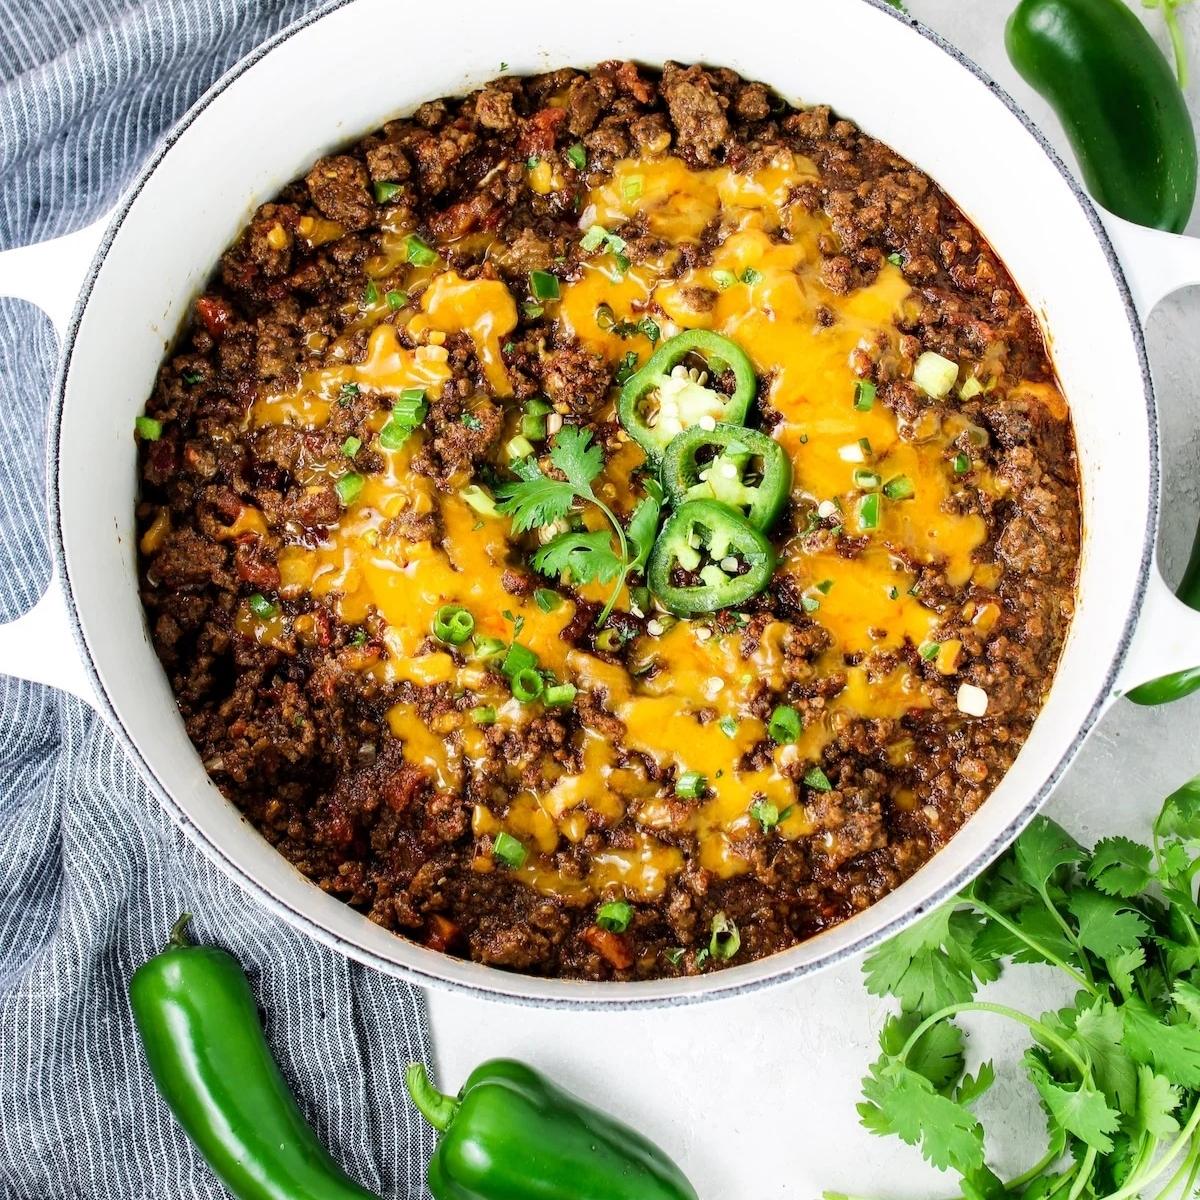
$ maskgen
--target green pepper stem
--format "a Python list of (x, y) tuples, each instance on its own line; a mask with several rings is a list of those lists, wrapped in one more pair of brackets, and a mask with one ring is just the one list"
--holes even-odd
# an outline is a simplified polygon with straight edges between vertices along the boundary
[(179, 948), (189, 946), (191, 942), (187, 935), (187, 929), (192, 919), (192, 914), (186, 912), (181, 914), (171, 928), (168, 941), (168, 948)]
[(460, 1105), (456, 1098), (439, 1092), (433, 1087), (423, 1062), (412, 1062), (406, 1069), (404, 1077), (406, 1088), (414, 1104), (425, 1119), (438, 1131), (445, 1132), (451, 1124)]

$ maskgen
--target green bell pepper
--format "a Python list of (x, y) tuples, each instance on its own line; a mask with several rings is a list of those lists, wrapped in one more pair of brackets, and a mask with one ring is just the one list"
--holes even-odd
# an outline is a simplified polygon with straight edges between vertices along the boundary
[(765, 531), (774, 523), (790, 494), (792, 475), (791, 463), (781, 446), (772, 438), (758, 431), (718, 422), (711, 431), (697, 425), (677, 435), (667, 446), (660, 469), (663, 487), (672, 504), (678, 506), (690, 500), (711, 499), (727, 505), (742, 514), (755, 528)]
[[(707, 417), (735, 425), (743, 424), (757, 392), (757, 378), (751, 360), (739, 346), (727, 337), (707, 330), (691, 330), (669, 338), (623, 386), (618, 402), (618, 415), (622, 425), (652, 460), (657, 461), (673, 437)], [(734, 372), (734, 392), (729, 396), (701, 382), (686, 369), (688, 359), (697, 358), (710, 376), (721, 374), (726, 367)]]
[(1107, 210), (1136, 223), (1178, 233), (1186, 226), (1193, 206), (1197, 183), (1197, 146), (1192, 121), (1182, 92), (1166, 59), (1143, 24), (1122, 0), (1020, 0), (1006, 27), (1007, 54), (1022, 77), (1052, 104), (1071, 143), (1089, 191)]
[(647, 1138), (559, 1088), (526, 1065), (498, 1058), (484, 1063), (472, 1071), (457, 1098), (437, 1092), (420, 1062), (408, 1066), (404, 1083), (418, 1110), (442, 1135), (428, 1169), (428, 1186), (435, 1200), (697, 1200), (697, 1193), (676, 1165)]
[[(690, 500), (675, 509), (664, 524), (653, 547), (647, 567), (647, 581), (652, 592), (669, 611), (683, 617), (739, 605), (761, 592), (768, 585), (776, 565), (776, 555), (768, 539), (735, 510), (713, 500)], [(676, 582), (677, 569), (689, 573), (697, 582)]]

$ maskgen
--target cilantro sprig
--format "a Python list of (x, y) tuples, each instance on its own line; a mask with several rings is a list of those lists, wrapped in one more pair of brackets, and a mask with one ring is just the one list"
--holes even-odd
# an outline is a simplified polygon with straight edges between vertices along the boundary
[[(1200, 913), (1194, 881), (1200, 869), (1200, 782), (1199, 776), (1166, 798), (1147, 846), (1123, 837), (1105, 838), (1088, 851), (1048, 818), (1039, 817), (996, 864), (952, 901), (870, 954), (864, 965), (868, 992), (897, 999), (901, 1010), (886, 1023), (880, 1037), (881, 1053), (864, 1081), (860, 1116), (867, 1129), (915, 1145), (932, 1165), (959, 1173), (963, 1200), (1131, 1200), (1142, 1195), (1190, 1197), (1200, 1178)], [(967, 1013), (987, 1014), (1018, 1023), (1032, 1035), (1021, 1065), (1046, 1117), (1047, 1145), (1039, 1161), (1015, 1178), (1004, 1182), (987, 1164), (984, 1129), (972, 1106), (993, 1084), (996, 1072), (987, 1061), (971, 1076), (964, 1071), (964, 1035), (956, 1019)], [(978, 996), (980, 986), (997, 979), (1006, 963), (1044, 963), (1066, 975), (1076, 989), (1072, 1004), (1037, 1016)]]
[(656, 532), (662, 497), (655, 484), (635, 509), (627, 529), (608, 506), (595, 494), (592, 485), (605, 465), (602, 448), (591, 441), (590, 431), (566, 425), (556, 435), (549, 450), (550, 461), (565, 478), (561, 480), (547, 476), (531, 457), (512, 464), (518, 479), (497, 487), (498, 511), (511, 517), (513, 533), (522, 533), (565, 520), (578, 503), (591, 504), (603, 514), (611, 528), (597, 531), (568, 529), (552, 538), (533, 555), (532, 564), (537, 571), (575, 584), (617, 581), (596, 623), (601, 628), (612, 613), (629, 572), (643, 569)]

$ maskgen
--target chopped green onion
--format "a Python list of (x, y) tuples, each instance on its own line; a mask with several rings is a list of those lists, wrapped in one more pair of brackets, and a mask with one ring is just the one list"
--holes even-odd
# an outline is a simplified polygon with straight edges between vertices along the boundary
[(412, 427), (395, 420), (390, 420), (379, 433), (379, 443), (386, 450), (398, 450), (404, 445), (413, 431)]
[(353, 398), (358, 396), (359, 392), (359, 386), (355, 383), (344, 383), (339, 392), (338, 401), (339, 405), (344, 406), (350, 403)]
[(279, 611), (278, 605), (267, 599), (261, 594), (255, 593), (248, 598), (248, 605), (253, 614), (262, 619), (269, 619), (277, 615)]
[(335, 485), (335, 490), (343, 505), (348, 506), (356, 499), (363, 489), (365, 482), (364, 476), (355, 472), (350, 472), (338, 479)]
[(499, 514), (495, 500), (491, 493), (481, 486), (476, 484), (469, 484), (462, 488), (459, 493), (460, 497), (476, 512), (483, 516), (491, 518), (498, 518)]
[(898, 252), (894, 252), (887, 255), (887, 261), (897, 267), (903, 267), (903, 256)]
[(532, 171), (541, 163), (541, 157), (535, 154), (528, 157), (526, 161), (526, 168)]
[(858, 380), (855, 385), (854, 396), (854, 407), (857, 411), (866, 412), (873, 408), (877, 392), (876, 386), (873, 382), (866, 380)]
[(369, 307), (377, 303), (379, 296), (377, 285), (371, 280), (364, 290), (362, 303), (364, 307)]
[(625, 200), (632, 201), (640, 197), (643, 191), (644, 182), (642, 176), (633, 176), (624, 180), (622, 186), (622, 190)]
[(600, 928), (619, 933), (624, 932), (628, 927), (633, 915), (633, 910), (631, 905), (624, 901), (610, 901), (601, 905), (597, 912), (596, 923)]
[(526, 647), (515, 642), (509, 647), (500, 669), (504, 675), (511, 678), (523, 671), (532, 670), (537, 666), (538, 660), (536, 655)]
[(437, 610), (432, 627), (434, 636), (440, 641), (454, 645), (461, 645), (471, 637), (475, 626), (475, 620), (471, 613), (463, 607), (455, 605), (444, 605)]
[(561, 606), (562, 600), (557, 593), (549, 589), (539, 588), (533, 592), (535, 603), (544, 612), (549, 613)]
[(201, 372), (197, 371), (182, 371), (182, 380), (189, 385), (193, 385), (201, 381), (203, 377)]
[(925, 641), (918, 648), (918, 652), (921, 658), (926, 661), (931, 661), (936, 658), (940, 650), (940, 644), (932, 641)]
[(578, 142), (571, 145), (566, 152), (566, 156), (568, 160), (577, 171), (583, 171), (587, 165), (587, 154), (583, 144)]
[(832, 791), (832, 785), (825, 773), (818, 767), (814, 767), (807, 772), (803, 778), (804, 783), (815, 790), (822, 791)]
[(497, 716), (496, 709), (492, 706), (477, 706), (470, 710), (471, 717), (474, 723), (481, 726), (489, 726), (495, 723)]
[(686, 950), (681, 947), (675, 947), (663, 951), (663, 956), (670, 965), (674, 966), (678, 966), (686, 955)]
[(932, 351), (925, 351), (916, 360), (913, 371), (913, 380), (920, 389), (932, 398), (939, 399), (947, 395), (955, 383), (959, 370), (957, 364)]
[(857, 440), (857, 445), (865, 459), (870, 459), (874, 453), (869, 439), (864, 437)]
[(425, 390), (418, 388), (409, 388), (402, 391), (399, 397), (393, 403), (391, 414), (392, 419), (409, 426), (414, 426), (421, 423), (425, 418), (428, 412), (428, 406), (425, 401)]
[(889, 599), (894, 601), (898, 599), (899, 593), (899, 588), (892, 586), (887, 589), (887, 594)]
[(739, 727), (738, 721), (733, 716), (726, 716), (721, 718), (718, 724), (720, 729), (727, 737), (732, 738), (736, 737)]
[(862, 497), (859, 502), (858, 509), (858, 520), (860, 528), (864, 530), (873, 530), (878, 528), (880, 511), (879, 494), (872, 492)]
[(522, 866), (526, 858), (527, 851), (522, 842), (503, 831), (499, 831), (493, 840), (492, 857), (510, 868), (516, 869)]
[(409, 234), (406, 239), (407, 258), (409, 263), (416, 266), (426, 266), (431, 265), (437, 261), (438, 255), (436, 251), (417, 234)]
[(698, 799), (703, 795), (707, 787), (707, 782), (703, 774), (692, 771), (684, 773), (677, 778), (675, 786), (675, 792), (677, 796), (688, 799)]
[(697, 969), (701, 969), (708, 960), (710, 953), (709, 947), (706, 946), (699, 949), (696, 953), (694, 959), (694, 963)]
[(723, 269), (714, 269), (712, 272), (712, 278), (719, 290), (725, 290), (732, 286), (737, 282), (737, 278), (733, 272)]
[(162, 421), (142, 415), (135, 418), (135, 430), (137, 437), (144, 441), (156, 441), (161, 437), (163, 429)]
[(520, 424), (520, 435), (530, 441), (543, 441), (547, 435), (546, 417), (527, 414), (522, 417)]
[(476, 635), (473, 640), (473, 657), (480, 660), (486, 660), (498, 657), (507, 651), (507, 644), (498, 638), (481, 635)]
[(761, 273), (753, 267), (747, 267), (741, 273), (739, 277), (741, 282), (748, 285), (752, 285), (762, 279)]
[(830, 592), (834, 584), (833, 580), (826, 579), (818, 582), (816, 585), (817, 590), (826, 595)]
[(531, 293), (536, 300), (551, 300), (558, 299), (560, 295), (560, 289), (558, 277), (549, 272), (541, 270), (533, 270), (529, 274)]
[(893, 478), (885, 483), (882, 488), (882, 494), (890, 500), (899, 501), (911, 498), (915, 495), (915, 488), (910, 478), (904, 474)]
[(960, 452), (954, 456), (952, 463), (954, 472), (960, 475), (967, 474), (971, 469), (971, 461), (968, 455)]
[(529, 439), (521, 435), (517, 435), (510, 439), (505, 448), (506, 456), (510, 462), (530, 457), (534, 452), (534, 448)]
[(376, 181), (373, 186), (374, 193), (376, 201), (381, 204), (385, 203), (391, 199), (402, 190), (402, 184), (391, 181)]
[(510, 686), (512, 693), (517, 700), (523, 703), (530, 703), (541, 697), (545, 686), (542, 676), (535, 670), (531, 668), (525, 668), (512, 675), (510, 679)]
[(595, 638), (595, 644), (598, 650), (610, 653), (614, 653), (620, 649), (624, 640), (619, 630), (614, 627), (609, 626), (598, 633)]
[(777, 744), (786, 744), (795, 742), (799, 737), (803, 727), (803, 719), (799, 711), (790, 706), (780, 705), (775, 708), (771, 716), (768, 726), (768, 733)]
[(576, 687), (568, 683), (550, 685), (546, 688), (543, 699), (545, 704), (552, 707), (566, 707), (573, 703), (577, 693)]
[(853, 473), (853, 480), (856, 487), (867, 491), (878, 489), (881, 483), (881, 477), (878, 473), (862, 468), (858, 468)]
[(776, 826), (780, 819), (780, 813), (777, 806), (773, 803), (761, 799), (753, 802), (748, 809), (750, 816), (758, 821), (764, 831), (768, 831)]
[(544, 307), (540, 304), (532, 302), (525, 302), (522, 306), (523, 315), (530, 320), (535, 320), (543, 315), (544, 311)]
[(344, 455), (348, 458), (353, 459), (358, 453), (362, 446), (361, 439), (355, 436), (349, 436), (343, 443), (341, 448)]
[(585, 233), (581, 239), (580, 246), (586, 252), (593, 252), (603, 245), (609, 236), (608, 229), (598, 224), (593, 224)]
[(805, 612), (810, 613), (817, 611), (820, 607), (820, 601), (814, 597), (806, 596), (802, 596), (801, 601), (802, 606)]
[(714, 958), (725, 960), (731, 959), (738, 953), (741, 943), (737, 927), (722, 910), (714, 915), (711, 925), (711, 937), (708, 949)]
[(393, 311), (397, 311), (403, 308), (408, 302), (408, 297), (405, 292), (398, 290), (390, 290), (385, 293), (385, 299), (389, 308)]

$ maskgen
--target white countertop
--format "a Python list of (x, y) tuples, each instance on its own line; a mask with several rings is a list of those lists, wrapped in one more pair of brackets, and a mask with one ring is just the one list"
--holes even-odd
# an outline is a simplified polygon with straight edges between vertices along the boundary
[[(429, 1002), (441, 1084), (453, 1091), (477, 1062), (498, 1055), (522, 1057), (645, 1131), (675, 1155), (705, 1200), (813, 1199), (826, 1187), (868, 1198), (918, 1200), (955, 1193), (950, 1180), (923, 1166), (918, 1153), (893, 1139), (872, 1138), (858, 1124), (855, 1108), (860, 1077), (872, 1057), (884, 1007), (863, 992), (856, 962), (812, 979), (743, 997), (684, 1009), (619, 1014), (542, 1011), (430, 992)], [(1054, 796), (1048, 811), (1086, 843), (1114, 831), (1142, 837), (1162, 797), (1200, 769), (1200, 693), (1160, 711), (1119, 703), (1107, 714)], [(1200, 512), (1195, 466), (1200, 459), (1200, 289), (1161, 305), (1150, 322), (1149, 344), (1162, 416), (1167, 502), (1161, 552), (1171, 581), (1179, 577)], [(1072, 158), (1050, 109), (1015, 75), (1003, 51), (1003, 25), (1016, 0), (909, 0), (911, 10), (988, 70), (1044, 128), (1068, 163)], [(1017, 1171), (1041, 1154), (1042, 1121), (1030, 1093), (1003, 1070), (1018, 1054), (1019, 1040), (994, 1023), (980, 1028), (985, 1054), (994, 1058), (1003, 1078), (981, 1108), (997, 1165)], [(997, 987), (1029, 1009), (1049, 1007), (1059, 999), (1044, 969), (1021, 967)], [(1193, 113), (1200, 114), (1200, 8), (1183, 8), (1193, 68), (1189, 99)], [(1161, 35), (1161, 17), (1134, 6)], [(1191, 233), (1200, 233), (1200, 219), (1193, 217)]]

